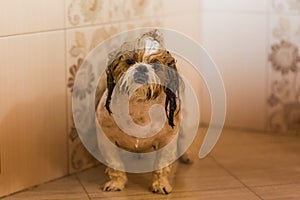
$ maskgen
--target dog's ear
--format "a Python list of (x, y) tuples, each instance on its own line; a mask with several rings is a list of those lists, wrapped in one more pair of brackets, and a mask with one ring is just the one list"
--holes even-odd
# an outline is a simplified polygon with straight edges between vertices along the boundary
[(106, 101), (105, 106), (107, 110), (109, 113), (110, 114), (112, 113), (110, 109), (110, 103), (112, 94), (115, 86), (115, 82), (112, 72), (111, 66), (110, 66), (106, 69), (107, 79), (107, 86), (108, 92)]
[(165, 109), (168, 120), (169, 125), (173, 128), (175, 126), (174, 121), (174, 114), (177, 108), (176, 97), (177, 95), (179, 98), (179, 76), (176, 69), (175, 64), (176, 63), (171, 63), (175, 65), (167, 67), (166, 77), (165, 84), (166, 101), (165, 102)]

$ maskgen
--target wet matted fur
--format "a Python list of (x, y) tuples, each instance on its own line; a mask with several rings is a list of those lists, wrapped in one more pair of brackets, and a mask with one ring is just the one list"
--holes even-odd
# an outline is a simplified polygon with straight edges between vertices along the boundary
[[(146, 49), (130, 50), (119, 55), (111, 61), (106, 70), (106, 89), (101, 98), (96, 99), (97, 104), (96, 109), (97, 120), (106, 136), (112, 143), (125, 150), (138, 153), (145, 153), (159, 150), (171, 142), (171, 140), (178, 136), (181, 118), (179, 92), (179, 87), (181, 83), (180, 78), (177, 72), (176, 61), (168, 50), (161, 48), (149, 53)], [(139, 125), (145, 126), (151, 121), (148, 113), (150, 108), (154, 104), (159, 104), (164, 107), (167, 120), (163, 127), (159, 132), (152, 136), (147, 138), (138, 138), (124, 133), (118, 126), (114, 120), (111, 108), (111, 102), (115, 88), (118, 82), (122, 91), (131, 95), (129, 101), (129, 112), (130, 116), (135, 123)], [(153, 171), (153, 181), (151, 187), (152, 191), (156, 193), (168, 194), (173, 190), (168, 180), (168, 176), (170, 172), (170, 165)], [(127, 177), (125, 172), (109, 167), (106, 170), (110, 180), (104, 184), (103, 191), (116, 191), (123, 190), (127, 181)], [(103, 155), (112, 166), (122, 166), (121, 159), (113, 157), (117, 155), (113, 154), (111, 155)], [(176, 147), (167, 155), (173, 157), (177, 157)], [(164, 163), (164, 157), (159, 157), (157, 165)], [(141, 84), (137, 90), (131, 91), (134, 84)], [(188, 162), (191, 160), (185, 155), (186, 161)], [(157, 40), (154, 37), (150, 38), (153, 41)], [(101, 146), (101, 140), (98, 140), (99, 146)], [(151, 84), (146, 83), (151, 79)], [(147, 36), (147, 34), (141, 37)]]

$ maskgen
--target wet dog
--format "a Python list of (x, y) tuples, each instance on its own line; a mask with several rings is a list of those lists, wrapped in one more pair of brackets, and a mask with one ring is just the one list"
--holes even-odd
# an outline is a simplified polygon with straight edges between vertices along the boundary
[[(115, 55), (109, 64), (106, 70), (106, 90), (100, 99), (96, 109), (97, 120), (103, 131), (108, 139), (119, 148), (132, 152), (139, 153), (144, 153), (156, 151), (161, 149), (171, 142), (174, 138), (178, 138), (178, 134), (180, 127), (181, 115), (179, 93), (179, 89), (181, 82), (177, 70), (175, 59), (168, 50), (161, 46), (162, 40), (161, 34), (156, 30), (144, 34), (138, 39), (133, 48)], [(143, 133), (144, 138), (126, 134), (117, 124), (114, 118), (111, 106), (114, 97), (113, 93), (116, 91), (128, 96), (129, 115), (134, 123), (141, 126), (145, 126), (151, 122), (154, 130), (161, 118), (151, 119), (149, 115), (149, 110), (153, 105), (158, 104), (165, 108), (166, 121), (156, 134), (148, 137), (147, 133)], [(104, 184), (103, 191), (116, 191), (123, 190), (127, 182), (127, 178), (123, 164), (116, 152), (108, 152), (102, 152), (109, 166), (106, 170), (110, 180)], [(166, 156), (174, 158), (177, 156), (177, 151), (175, 146), (168, 154), (164, 154), (156, 159), (157, 170), (153, 171), (153, 181), (151, 186), (151, 190), (156, 193), (168, 194), (173, 190), (168, 179), (170, 172), (170, 165), (162, 167)], [(105, 145), (101, 139), (97, 139), (100, 150)], [(188, 157), (185, 161), (189, 162)]]

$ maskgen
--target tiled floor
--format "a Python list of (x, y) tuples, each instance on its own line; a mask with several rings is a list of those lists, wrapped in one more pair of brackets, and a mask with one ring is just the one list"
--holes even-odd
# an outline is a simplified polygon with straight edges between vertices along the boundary
[(176, 162), (171, 179), (173, 186), (173, 193), (167, 196), (152, 194), (148, 189), (151, 178), (151, 174), (128, 174), (129, 181), (125, 190), (121, 192), (113, 192), (109, 193), (100, 191), (100, 186), (107, 178), (104, 172), (104, 166), (100, 165), (96, 167), (68, 177), (66, 177), (7, 197), (2, 200), (15, 200), (28, 199), (32, 200), (57, 199), (87, 200), (102, 199), (118, 199), (122, 200), (129, 199), (173, 199), (234, 200), (257, 200), (262, 199), (295, 200), (300, 200), (300, 137), (278, 135), (250, 132), (229, 130), (225, 130), (219, 142), (210, 155), (204, 159), (200, 160), (196, 157), (203, 134), (206, 130), (200, 129), (200, 135), (195, 141), (192, 147), (194, 158), (194, 165), (186, 165)]

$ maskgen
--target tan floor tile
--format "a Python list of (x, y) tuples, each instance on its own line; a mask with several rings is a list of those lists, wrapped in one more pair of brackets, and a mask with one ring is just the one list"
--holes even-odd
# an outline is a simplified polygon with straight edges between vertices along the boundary
[[(206, 191), (188, 192), (175, 192), (170, 194), (166, 196), (155, 194), (138, 195), (134, 196), (131, 196), (113, 197), (109, 199), (116, 200), (152, 200), (154, 199), (159, 200), (171, 200), (175, 199), (194, 200), (200, 200), (198, 199), (205, 200), (259, 200), (259, 198), (253, 194), (253, 193), (246, 189), (242, 188), (234, 188), (236, 189), (220, 190), (210, 190)], [(105, 198), (103, 198), (91, 198), (94, 200), (101, 200)]]
[(225, 189), (238, 187), (242, 187), (242, 184), (214, 162), (211, 157), (206, 158), (201, 160), (195, 160), (194, 165), (188, 165), (180, 164), (174, 177), (174, 191), (190, 191), (218, 189)]
[[(255, 144), (276, 143), (284, 143), (288, 142), (299, 141), (299, 137), (297, 137), (293, 135), (275, 134), (260, 132), (255, 132), (239, 130), (231, 129), (224, 129), (222, 133), (217, 146), (240, 145), (251, 145)], [(202, 128), (201, 127), (200, 132), (204, 132), (206, 130)]]
[[(300, 182), (300, 144), (299, 146), (300, 138), (294, 137), (289, 137), (285, 139), (285, 142), (280, 142), (282, 137), (275, 139), (275, 137), (268, 142), (260, 143), (259, 142), (240, 145), (238, 144), (235, 145), (227, 143), (221, 143), (216, 147), (212, 153), (212, 156), (225, 168), (247, 185), (250, 186), (259, 186), (277, 184), (284, 184)], [(250, 141), (254, 141), (254, 138), (261, 138), (263, 140), (269, 136), (262, 136), (255, 134), (248, 133), (248, 136), (244, 136)], [(239, 134), (231, 135), (223, 135), (229, 142), (229, 137), (233, 140), (239, 140)]]
[[(224, 131), (222, 138), (209, 157), (199, 160), (197, 156), (202, 140), (203, 134), (197, 137), (191, 149), (194, 162), (192, 165), (186, 165), (176, 162), (174, 164), (174, 171), (170, 177), (173, 187), (173, 192), (167, 196), (152, 194), (149, 190), (152, 178), (151, 173), (139, 174), (128, 174), (128, 184), (124, 191), (118, 192), (102, 192), (100, 186), (108, 179), (104, 171), (106, 166), (100, 165), (69, 177), (57, 180), (6, 198), (3, 200), (37, 199), (35, 200), (54, 199), (88, 199), (85, 190), (91, 199), (121, 199), (119, 200), (134, 199), (195, 199), (224, 200), (228, 199), (233, 200), (251, 200), (264, 199), (293, 200), (300, 199), (300, 159), (299, 155), (300, 149), (300, 138), (282, 137), (273, 136), (240, 132)], [(252, 192), (244, 186), (241, 182), (251, 187)], [(243, 141), (240, 145), (238, 140)]]
[(270, 199), (275, 200), (275, 199), (280, 200), (299, 200), (300, 198), (300, 184), (289, 184), (285, 185), (269, 186), (260, 187), (256, 187), (252, 188), (259, 196), (266, 200)]
[[(223, 169), (216, 164), (212, 158), (209, 157), (202, 160), (195, 160), (193, 165), (187, 165), (180, 163), (176, 162), (174, 165), (176, 169), (174, 169), (173, 174), (170, 178), (173, 188), (173, 192), (189, 192), (201, 190), (212, 190), (233, 188), (242, 187), (241, 183), (230, 175)], [(88, 193), (92, 198), (106, 198), (127, 196), (144, 195), (150, 194), (149, 187), (151, 183), (152, 179), (151, 173), (139, 174), (128, 174), (128, 183), (124, 191), (120, 192), (115, 192), (109, 193), (101, 191), (100, 186), (103, 183), (107, 180), (107, 176), (104, 173), (104, 166), (98, 166), (98, 167), (88, 170), (77, 175)]]
[(31, 189), (18, 193), (14, 195), (3, 198), (3, 200), (57, 200), (61, 199), (80, 200), (88, 200), (88, 198), (79, 182), (74, 175), (69, 177), (64, 178), (51, 182), (47, 183)]

